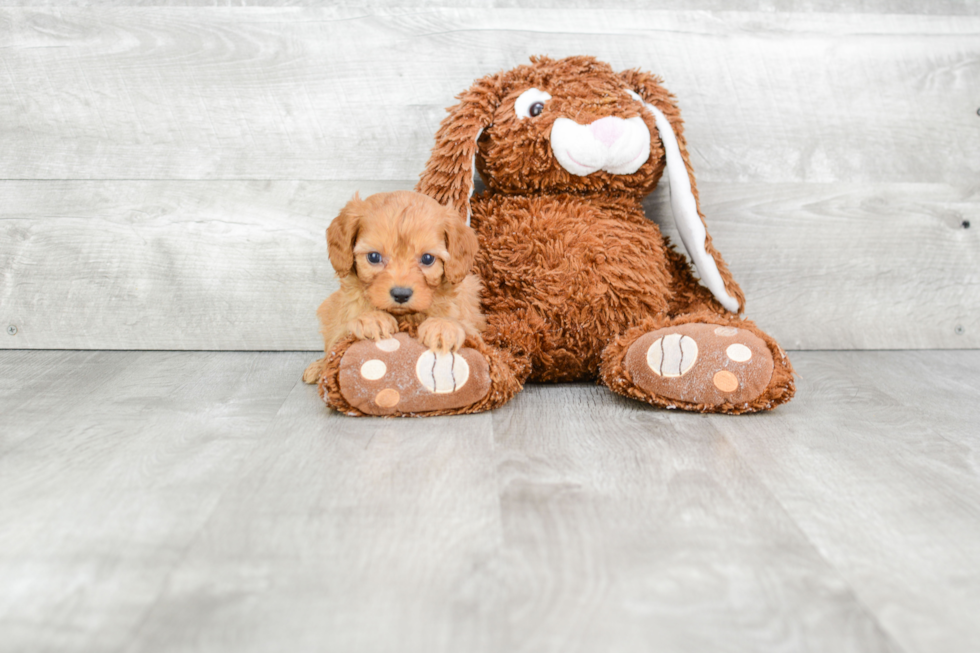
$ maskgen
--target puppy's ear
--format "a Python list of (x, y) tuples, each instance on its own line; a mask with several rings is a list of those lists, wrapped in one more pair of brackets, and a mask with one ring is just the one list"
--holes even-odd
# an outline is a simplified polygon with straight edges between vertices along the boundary
[(339, 214), (331, 223), (326, 231), (329, 259), (338, 276), (343, 278), (349, 275), (354, 269), (354, 259), (353, 250), (365, 204), (359, 197), (357, 192), (353, 197), (341, 210)]
[(669, 184), (672, 213), (684, 246), (696, 268), (703, 284), (710, 290), (720, 305), (732, 313), (740, 313), (744, 308), (745, 300), (744, 293), (732, 277), (726, 262), (714, 247), (700, 208), (698, 191), (683, 133), (683, 125), (675, 98), (663, 87), (661, 78), (639, 70), (627, 70), (620, 74), (630, 89), (639, 96), (647, 110), (653, 114), (665, 154), (666, 171)]
[(463, 222), (453, 209), (446, 207), (445, 233), (447, 250), (450, 258), (444, 263), (444, 276), (452, 284), (460, 283), (472, 268), (479, 245), (477, 237), (472, 229)]
[(500, 103), (502, 95), (504, 73), (497, 73), (476, 81), (472, 87), (457, 97), (461, 101), (449, 109), (449, 115), (442, 122), (435, 136), (435, 145), (415, 190), (436, 199), (439, 203), (451, 206), (464, 217), (467, 225), (470, 221), (469, 200), (472, 193), (477, 142), (483, 130), (492, 124), (493, 115)]

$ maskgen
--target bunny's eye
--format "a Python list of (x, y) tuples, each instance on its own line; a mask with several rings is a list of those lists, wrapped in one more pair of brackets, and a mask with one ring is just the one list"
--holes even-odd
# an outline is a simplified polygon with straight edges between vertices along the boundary
[(548, 93), (535, 88), (530, 88), (525, 91), (519, 96), (515, 102), (515, 112), (519, 119), (536, 117), (542, 113), (545, 103), (553, 97)]
[(369, 252), (366, 257), (369, 263), (374, 264), (380, 264), (382, 261), (382, 255), (378, 252)]
[(420, 262), (425, 266), (431, 266), (435, 262), (435, 258), (432, 254), (426, 253), (420, 257)]

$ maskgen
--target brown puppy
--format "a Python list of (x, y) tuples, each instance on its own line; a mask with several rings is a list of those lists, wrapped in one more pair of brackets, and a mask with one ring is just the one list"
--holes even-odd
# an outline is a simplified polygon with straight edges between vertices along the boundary
[[(422, 194), (407, 191), (373, 194), (362, 201), (356, 193), (327, 229), (329, 258), (340, 280), (340, 288), (322, 303), (317, 312), (326, 353), (348, 333), (359, 339), (384, 340), (398, 332), (400, 323), (417, 325), (419, 342), (438, 353), (460, 350), (467, 336), (478, 337), (486, 325), (479, 308), (480, 280), (470, 272), (478, 246), (477, 237), (455, 211)], [(302, 378), (307, 383), (316, 383), (322, 372), (326, 357), (309, 364)]]

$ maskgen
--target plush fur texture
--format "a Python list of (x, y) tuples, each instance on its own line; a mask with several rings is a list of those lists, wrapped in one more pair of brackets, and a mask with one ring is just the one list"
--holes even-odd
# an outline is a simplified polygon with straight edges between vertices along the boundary
[[(679, 108), (658, 77), (634, 69), (620, 73), (588, 56), (556, 60), (538, 56), (527, 65), (479, 79), (460, 98), (436, 134), (436, 144), (417, 188), (468, 217), (480, 240), (475, 266), (484, 284), (483, 309), (488, 321), (485, 342), (511, 355), (509, 387), (524, 381), (568, 381), (598, 379), (620, 394), (658, 405), (691, 410), (735, 413), (767, 410), (790, 399), (795, 391), (791, 364), (776, 342), (750, 322), (725, 309), (696, 278), (689, 264), (644, 214), (641, 200), (652, 191), (665, 172), (665, 150), (654, 117), (643, 103), (657, 107), (668, 120), (675, 135), (701, 223), (707, 231), (685, 142)], [(645, 332), (690, 322), (729, 325), (755, 333), (767, 343), (775, 367), (764, 393), (745, 404), (708, 405), (693, 401), (666, 400), (636, 386), (623, 363), (626, 350)], [(573, 120), (603, 139), (610, 124), (639, 117), (650, 133), (649, 158), (631, 174), (616, 174), (601, 170), (582, 176), (569, 172), (555, 157), (553, 127), (559, 118)], [(714, 262), (728, 294), (737, 300), (740, 314), (746, 299), (707, 233), (703, 247)], [(518, 97), (532, 87), (552, 96), (525, 115), (514, 109)], [(474, 162), (488, 190), (472, 198)]]
[[(406, 191), (372, 195), (362, 201), (356, 193), (327, 229), (328, 250), (331, 263), (340, 281), (340, 288), (323, 302), (317, 311), (326, 354), (343, 338), (382, 340), (403, 329), (399, 324), (413, 326), (422, 344), (437, 352), (457, 351), (467, 338), (478, 339), (486, 324), (478, 305), (481, 285), (478, 277), (470, 273), (477, 248), (476, 236), (455, 211), (422, 194)], [(322, 374), (327, 361), (326, 357), (310, 364), (302, 377), (306, 383), (316, 383)]]

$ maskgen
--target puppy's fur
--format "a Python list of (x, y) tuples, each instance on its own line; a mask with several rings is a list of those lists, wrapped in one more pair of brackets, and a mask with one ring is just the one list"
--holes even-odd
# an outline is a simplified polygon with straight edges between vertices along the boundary
[[(459, 350), (467, 336), (478, 338), (486, 323), (479, 307), (480, 280), (470, 272), (478, 246), (476, 235), (455, 211), (422, 194), (406, 191), (375, 194), (362, 200), (356, 193), (327, 229), (329, 258), (340, 280), (340, 288), (323, 302), (317, 311), (326, 352), (349, 333), (361, 339), (379, 340), (389, 338), (399, 330), (399, 322), (418, 325), (418, 338), (423, 345), (439, 353)], [(326, 359), (322, 358), (309, 365), (302, 378), (307, 383), (317, 383)], [(395, 287), (403, 295), (410, 289), (411, 297), (400, 304), (391, 292)]]

